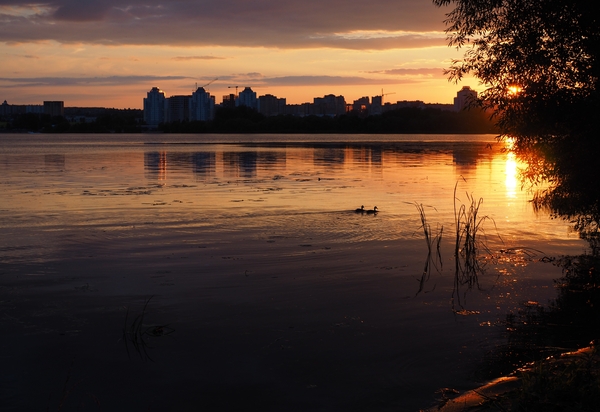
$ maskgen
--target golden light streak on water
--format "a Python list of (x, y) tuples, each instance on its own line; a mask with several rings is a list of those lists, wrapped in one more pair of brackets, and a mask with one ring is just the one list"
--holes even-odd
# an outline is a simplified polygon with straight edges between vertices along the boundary
[(505, 182), (506, 188), (506, 198), (516, 199), (517, 195), (518, 184), (518, 167), (516, 159), (516, 155), (512, 152), (507, 153), (506, 166), (505, 174), (506, 174)]

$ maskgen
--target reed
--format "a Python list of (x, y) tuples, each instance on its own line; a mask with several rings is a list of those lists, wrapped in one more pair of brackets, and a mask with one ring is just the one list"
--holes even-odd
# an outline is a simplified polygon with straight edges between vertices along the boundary
[(149, 344), (149, 339), (169, 335), (174, 332), (174, 329), (169, 327), (169, 325), (150, 325), (144, 324), (144, 319), (146, 315), (146, 311), (149, 303), (153, 296), (150, 296), (145, 302), (141, 313), (135, 317), (130, 325), (128, 321), (129, 315), (129, 308), (127, 308), (122, 338), (124, 342), (128, 356), (131, 359), (129, 348), (129, 342), (131, 344), (142, 360), (153, 360), (148, 353), (148, 348), (152, 348)]
[[(480, 289), (479, 276), (484, 273), (486, 263), (481, 257), (482, 253), (486, 253), (489, 257), (493, 257), (492, 251), (488, 248), (483, 224), (487, 221), (491, 221), (496, 228), (494, 219), (486, 215), (481, 216), (480, 209), (483, 202), (483, 198), (476, 199), (473, 195), (466, 193), (467, 202), (463, 204), (457, 196), (458, 182), (456, 182), (454, 190), (455, 247), (454, 251), (455, 265), (455, 271), (454, 288), (452, 297), (453, 307), (456, 302), (460, 308), (463, 308), (463, 303), (466, 298), (466, 293), (474, 287)], [(460, 289), (464, 289), (461, 300)]]
[(430, 279), (432, 267), (439, 271), (442, 269), (442, 261), (440, 249), (443, 233), (443, 226), (438, 227), (435, 234), (433, 232), (430, 225), (427, 220), (424, 206), (415, 202), (414, 204), (420, 215), (421, 225), (420, 229), (423, 229), (424, 235), (428, 250), (428, 252), (424, 267), (419, 283), (419, 288), (416, 294), (421, 293), (424, 289), (425, 283)]

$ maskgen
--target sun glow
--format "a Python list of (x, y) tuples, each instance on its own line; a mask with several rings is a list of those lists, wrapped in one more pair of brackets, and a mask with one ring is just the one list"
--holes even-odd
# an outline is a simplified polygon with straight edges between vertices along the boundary
[(513, 199), (517, 197), (518, 179), (518, 170), (516, 156), (513, 152), (508, 152), (506, 161), (505, 166), (505, 175), (506, 196)]
[(513, 85), (515, 84), (508, 86), (508, 91), (509, 95), (515, 96), (519, 94), (522, 90), (522, 88), (518, 85)]

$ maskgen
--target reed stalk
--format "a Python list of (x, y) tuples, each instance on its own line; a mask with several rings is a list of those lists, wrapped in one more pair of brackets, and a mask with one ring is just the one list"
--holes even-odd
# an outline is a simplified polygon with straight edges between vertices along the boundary
[(415, 202), (414, 204), (419, 212), (421, 221), (421, 227), (423, 230), (428, 250), (428, 252), (424, 267), (419, 283), (419, 288), (416, 294), (421, 293), (424, 289), (425, 283), (430, 279), (432, 267), (439, 271), (442, 269), (442, 261), (440, 249), (440, 245), (442, 240), (443, 230), (443, 226), (439, 227), (434, 235), (430, 225), (427, 220), (424, 206)]
[[(467, 203), (463, 204), (457, 196), (458, 182), (456, 182), (454, 191), (455, 245), (454, 253), (455, 263), (455, 275), (452, 299), (454, 308), (455, 299), (459, 307), (463, 309), (463, 303), (466, 297), (466, 293), (474, 287), (480, 289), (479, 276), (484, 273), (486, 264), (481, 257), (482, 251), (492, 257), (493, 255), (487, 245), (483, 225), (487, 220), (494, 222), (492, 218), (480, 215), (480, 208), (483, 203), (483, 198), (476, 199), (473, 195), (466, 193)], [(460, 289), (465, 288), (461, 299)]]

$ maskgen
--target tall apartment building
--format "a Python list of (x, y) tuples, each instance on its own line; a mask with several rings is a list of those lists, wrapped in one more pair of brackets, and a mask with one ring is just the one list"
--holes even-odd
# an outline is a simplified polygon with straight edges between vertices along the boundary
[(44, 101), (43, 103), (44, 113), (53, 117), (56, 116), (64, 116), (64, 102), (62, 101)]
[(246, 106), (256, 110), (258, 109), (258, 101), (256, 93), (249, 87), (245, 87), (243, 91), (239, 93), (238, 97), (236, 101), (236, 106)]
[(454, 110), (457, 112), (469, 107), (469, 105), (475, 102), (477, 98), (477, 92), (468, 86), (464, 86), (458, 93), (457, 91), (457, 97), (454, 98)]
[(379, 95), (377, 96), (373, 96), (372, 98), (371, 105), (369, 110), (369, 114), (372, 115), (381, 115), (383, 112), (383, 95)]
[(269, 94), (261, 96), (258, 97), (258, 112), (266, 116), (274, 116), (286, 113), (286, 98), (277, 98), (276, 96)]
[(314, 98), (313, 103), (314, 113), (311, 114), (322, 116), (333, 116), (342, 115), (346, 113), (346, 104), (345, 100), (343, 96), (336, 96), (332, 94), (325, 96), (321, 98)]
[(199, 87), (192, 95), (190, 99), (190, 105), (189, 110), (190, 112), (189, 117), (191, 121), (206, 121), (213, 120), (215, 109), (215, 98), (202, 87)]
[(357, 113), (367, 113), (370, 107), (370, 98), (365, 96), (353, 101), (352, 108), (353, 111)]
[(224, 94), (221, 106), (221, 107), (228, 108), (235, 108), (237, 99), (237, 95), (232, 93), (231, 94), (225, 95)]
[(191, 96), (187, 95), (175, 95), (167, 98), (167, 109), (165, 119), (166, 122), (170, 122), (179, 121), (181, 122), (190, 120), (190, 102)]
[(166, 121), (167, 101), (164, 92), (157, 87), (154, 87), (147, 93), (147, 97), (143, 99), (144, 115), (144, 120), (148, 125), (155, 126)]

